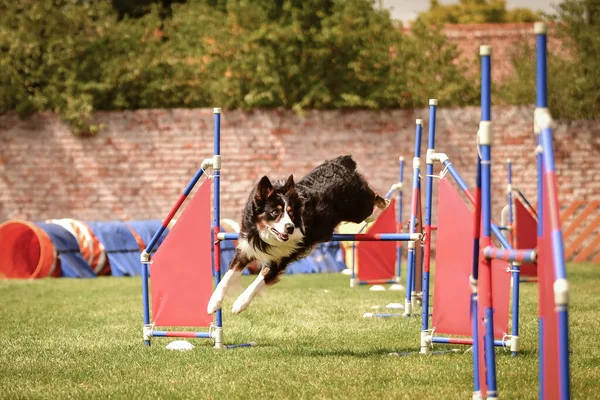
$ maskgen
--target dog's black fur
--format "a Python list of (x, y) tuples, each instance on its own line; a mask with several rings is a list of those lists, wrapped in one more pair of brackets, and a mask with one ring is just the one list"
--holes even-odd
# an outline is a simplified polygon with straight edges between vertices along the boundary
[[(349, 154), (326, 161), (311, 171), (295, 184), (292, 174), (287, 180), (277, 180), (273, 182), (265, 175), (252, 190), (242, 216), (240, 239), (247, 241), (247, 248), (238, 248), (229, 268), (243, 268), (256, 257), (257, 252), (272, 256), (272, 260), (258, 260), (262, 265), (266, 285), (275, 283), (288, 264), (307, 256), (318, 243), (330, 241), (337, 225), (344, 221), (358, 223), (363, 221), (372, 214), (375, 206), (382, 209), (387, 208), (388, 202), (372, 190), (362, 175), (358, 172), (356, 163)], [(277, 247), (286, 245), (284, 239), (290, 236), (285, 233), (276, 241), (266, 240), (262, 233), (282, 216), (282, 209), (287, 203), (289, 216), (294, 226), (291, 231), (299, 230), (302, 236), (296, 247), (290, 246), (289, 251), (278, 251)]]

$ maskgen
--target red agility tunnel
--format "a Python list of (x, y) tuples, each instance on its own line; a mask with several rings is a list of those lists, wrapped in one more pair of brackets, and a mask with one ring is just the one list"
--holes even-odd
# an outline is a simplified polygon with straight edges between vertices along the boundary
[(57, 262), (55, 249), (51, 240), (47, 233), (42, 229), (33, 223), (19, 220), (12, 220), (4, 222), (0, 226), (0, 278), (25, 279), (39, 278), (49, 276), (60, 276), (60, 269), (56, 268)]

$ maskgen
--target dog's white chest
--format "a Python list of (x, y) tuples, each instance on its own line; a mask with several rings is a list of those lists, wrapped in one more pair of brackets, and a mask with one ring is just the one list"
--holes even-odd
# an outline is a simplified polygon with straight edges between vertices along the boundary
[(272, 262), (279, 262), (284, 258), (289, 256), (295, 252), (299, 246), (301, 240), (295, 240), (292, 238), (287, 242), (267, 243), (270, 245), (267, 251), (263, 251), (257, 248), (250, 243), (249, 243), (247, 239), (239, 238), (237, 248), (246, 254), (249, 258), (253, 258), (257, 260), (263, 265)]

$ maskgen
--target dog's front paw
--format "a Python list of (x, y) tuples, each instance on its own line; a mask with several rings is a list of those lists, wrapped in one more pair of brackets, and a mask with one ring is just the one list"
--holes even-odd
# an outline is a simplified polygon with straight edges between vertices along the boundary
[(215, 292), (211, 297), (208, 303), (207, 308), (207, 312), (208, 314), (212, 314), (216, 312), (217, 310), (221, 308), (222, 303), (223, 299), (223, 296), (220, 296), (219, 293)]

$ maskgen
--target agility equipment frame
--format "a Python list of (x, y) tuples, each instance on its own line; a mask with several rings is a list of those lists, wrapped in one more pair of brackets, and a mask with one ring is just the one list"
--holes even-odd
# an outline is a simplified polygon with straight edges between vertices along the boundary
[[(482, 259), (477, 268), (474, 262), (472, 285), (474, 303), (482, 302), (486, 313), (481, 320), (473, 313), (473, 337), (478, 339), (473, 341), (474, 389), (474, 398), (481, 398), (484, 391), (487, 399), (498, 399), (495, 354), (493, 344), (493, 306), (489, 289), (491, 285), (490, 263), (492, 259), (502, 259), (508, 261), (537, 261), (539, 282), (538, 288), (539, 338), (539, 399), (570, 399), (570, 387), (568, 325), (568, 285), (565, 266), (564, 247), (559, 215), (558, 188), (555, 170), (552, 137), (552, 121), (547, 102), (547, 26), (543, 23), (537, 23), (533, 26), (536, 37), (536, 107), (534, 115), (534, 129), (537, 145), (538, 240), (536, 249), (498, 250), (491, 244), (491, 154), (492, 140), (491, 117), (491, 47), (481, 45), (480, 54), (482, 58), (482, 94), (481, 103), (482, 115), (478, 136), (480, 152), (477, 165), (476, 209), (480, 212), (477, 219), (481, 221), (483, 228), (481, 243), (474, 242), (474, 253), (481, 251)], [(479, 280), (487, 287), (479, 291)], [(479, 330), (483, 321), (483, 336)], [(478, 369), (478, 363), (485, 365)], [(516, 287), (518, 281), (512, 281)]]
[[(222, 309), (218, 309), (215, 314), (213, 323), (209, 327), (209, 331), (177, 331), (155, 330), (155, 324), (151, 322), (150, 309), (150, 289), (149, 285), (150, 267), (152, 260), (150, 255), (172, 220), (201, 178), (210, 167), (213, 171), (213, 218), (211, 230), (212, 244), (211, 265), (214, 285), (213, 291), (221, 280), (221, 270), (220, 241), (225, 240), (238, 240), (238, 233), (220, 232), (220, 179), (221, 161), (220, 146), (221, 108), (214, 108), (214, 154), (212, 158), (208, 158), (203, 161), (200, 167), (162, 223), (159, 229), (141, 254), (142, 270), (143, 328), (143, 337), (145, 345), (150, 346), (152, 337), (173, 337), (214, 339), (215, 348), (225, 348), (246, 347), (256, 345), (255, 342), (240, 344), (224, 345)], [(374, 234), (334, 234), (332, 241), (406, 241), (410, 243), (422, 239), (422, 234), (392, 233), (376, 233)], [(207, 260), (200, 260), (200, 262), (210, 262)], [(205, 312), (204, 308), (197, 312)], [(208, 275), (205, 279), (212, 279)]]
[[(234, 345), (225, 345), (223, 337), (223, 325), (222, 312), (219, 308), (215, 314), (214, 321), (209, 328), (209, 332), (177, 331), (162, 331), (154, 330), (154, 325), (151, 321), (150, 316), (149, 286), (148, 282), (150, 273), (149, 267), (152, 262), (150, 255), (160, 238), (166, 230), (172, 220), (192, 191), (202, 176), (212, 167), (213, 173), (212, 177), (213, 183), (213, 210), (212, 237), (219, 236), (220, 224), (220, 174), (221, 166), (220, 141), (221, 108), (214, 108), (214, 153), (212, 158), (206, 158), (177, 201), (146, 248), (141, 254), (142, 270), (142, 289), (144, 322), (143, 337), (146, 345), (150, 346), (152, 337), (174, 337), (214, 339), (215, 348), (223, 348), (246, 347), (254, 345), (254, 342)], [(212, 240), (212, 269), (215, 288), (221, 279), (220, 258), (220, 240)], [(206, 309), (195, 311), (205, 313)], [(198, 262), (208, 262), (208, 260), (201, 260)], [(211, 276), (205, 277), (212, 280)], [(209, 221), (197, 221), (207, 223)]]

